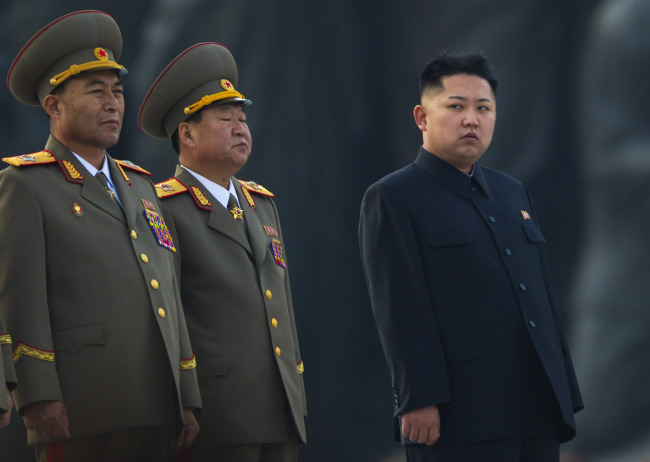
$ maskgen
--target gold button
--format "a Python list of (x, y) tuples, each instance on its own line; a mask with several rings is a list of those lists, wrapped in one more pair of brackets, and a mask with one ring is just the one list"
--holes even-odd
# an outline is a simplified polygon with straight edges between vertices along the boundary
[(273, 327), (273, 328), (277, 328), (278, 326), (278, 322), (276, 318), (272, 318), (271, 323)]
[(159, 284), (157, 280), (156, 279), (152, 279), (151, 281), (151, 285), (154, 289), (158, 289), (159, 288)]
[(158, 311), (159, 316), (162, 318), (166, 317), (166, 313), (164, 309), (163, 308), (159, 308)]
[(280, 347), (276, 347), (275, 349), (275, 353), (277, 357), (280, 357), (281, 355), (281, 351)]
[(149, 261), (148, 256), (145, 254), (141, 254), (141, 258), (143, 262), (148, 263)]
[(266, 298), (270, 300), (272, 297), (272, 292), (270, 290), (266, 290), (265, 297), (266, 295)]
[(137, 239), (137, 237), (138, 237), (136, 232), (135, 230), (131, 230), (131, 236), (133, 239)]

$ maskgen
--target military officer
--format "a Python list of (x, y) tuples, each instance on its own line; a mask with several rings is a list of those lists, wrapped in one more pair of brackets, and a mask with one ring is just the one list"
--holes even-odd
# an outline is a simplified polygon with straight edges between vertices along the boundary
[(247, 125), (245, 107), (252, 103), (236, 90), (238, 73), (234, 59), (226, 48), (216, 43), (200, 43), (185, 50), (162, 71), (143, 101), (138, 118), (140, 128), (154, 138), (169, 138), (180, 157), (174, 177), (157, 185), (158, 192), (175, 225), (174, 240), (179, 246), (175, 256), (180, 277), (181, 293), (189, 331), (199, 365), (197, 371), (205, 410), (198, 419), (202, 429), (192, 451), (192, 461), (296, 461), (298, 443), (304, 443), (306, 406), (302, 374), (303, 370), (295, 326), (284, 245), (278, 213), (271, 192), (256, 183), (239, 180), (234, 176), (247, 161), (251, 150), (251, 135)]
[(13, 358), (20, 387), (15, 392), (16, 407), (27, 425), (29, 444), (34, 444), (38, 461), (162, 461), (171, 459), (175, 436), (188, 446), (198, 430), (193, 412), (201, 407), (193, 356), (182, 311), (173, 262), (174, 243), (161, 216), (159, 202), (147, 172), (128, 161), (114, 160), (105, 150), (118, 142), (125, 107), (121, 79), (127, 71), (117, 62), (123, 46), (119, 28), (110, 16), (100, 11), (78, 11), (59, 18), (40, 30), (21, 50), (9, 70), (7, 82), (10, 92), (25, 105), (42, 106), (49, 118), (51, 133), (43, 151), (4, 159), (10, 166), (0, 173), (0, 312), (14, 341)]

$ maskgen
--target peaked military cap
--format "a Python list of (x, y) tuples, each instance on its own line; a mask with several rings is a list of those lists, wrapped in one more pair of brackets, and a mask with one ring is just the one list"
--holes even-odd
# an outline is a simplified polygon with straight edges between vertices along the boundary
[(17, 55), (8, 73), (7, 85), (12, 94), (20, 101), (28, 105), (38, 106), (56, 87), (70, 78), (83, 72), (108, 69), (115, 69), (121, 78), (128, 71), (117, 63), (122, 51), (122, 40), (119, 27), (110, 15), (100, 11), (85, 10), (71, 13), (54, 20), (33, 36)]
[(155, 81), (143, 101), (138, 116), (138, 124), (145, 133), (156, 138), (171, 138), (179, 125), (193, 114), (210, 105), (237, 102), (246, 105), (253, 104), (236, 90), (238, 75), (235, 61), (231, 53), (222, 45), (212, 42), (203, 42), (188, 48), (175, 58), (162, 72)]

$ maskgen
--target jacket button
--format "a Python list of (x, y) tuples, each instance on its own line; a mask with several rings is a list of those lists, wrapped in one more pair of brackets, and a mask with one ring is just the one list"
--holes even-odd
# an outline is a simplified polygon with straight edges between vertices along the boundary
[(526, 291), (527, 289), (526, 285), (524, 283), (520, 283), (519, 286), (522, 291)]
[(507, 256), (511, 256), (512, 254), (512, 253), (511, 249), (507, 248), (504, 251)]
[(135, 230), (131, 230), (131, 236), (133, 239), (137, 239), (138, 236), (136, 231)]
[(277, 328), (278, 326), (278, 322), (276, 318), (272, 318), (271, 323), (273, 328)]
[(276, 347), (275, 350), (275, 354), (278, 358), (280, 357), (282, 352), (281, 351), (280, 347)]
[(495, 223), (496, 222), (496, 218), (493, 216), (489, 216), (488, 218), (491, 223)]
[(265, 295), (267, 299), (271, 300), (272, 298), (272, 292), (270, 290), (266, 290)]
[(166, 317), (166, 313), (164, 309), (161, 307), (162, 308), (158, 308), (158, 314), (161, 318), (165, 318)]
[(534, 321), (530, 320), (529, 323), (530, 327), (534, 328), (536, 327), (536, 323)]
[(159, 288), (159, 284), (157, 280), (156, 279), (152, 279), (151, 281), (151, 285), (153, 289), (157, 289)]
[(144, 263), (148, 263), (149, 261), (148, 256), (145, 254), (141, 254), (141, 258)]

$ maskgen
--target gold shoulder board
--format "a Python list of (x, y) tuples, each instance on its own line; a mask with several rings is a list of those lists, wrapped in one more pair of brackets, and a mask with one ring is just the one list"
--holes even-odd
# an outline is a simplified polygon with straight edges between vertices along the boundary
[(187, 188), (180, 182), (176, 178), (172, 178), (165, 181), (155, 184), (157, 194), (159, 198), (164, 198), (173, 196), (187, 191)]
[(48, 164), (56, 162), (56, 158), (48, 151), (43, 151), (37, 152), (30, 154), (21, 155), (13, 157), (6, 157), (2, 159), (5, 163), (18, 167)]
[(116, 160), (115, 162), (120, 166), (137, 172), (143, 174), (150, 176), (152, 176), (150, 172), (127, 160)]
[(262, 186), (252, 181), (248, 181), (238, 180), (242, 185), (245, 189), (251, 192), (273, 198), (276, 196), (268, 190)]

